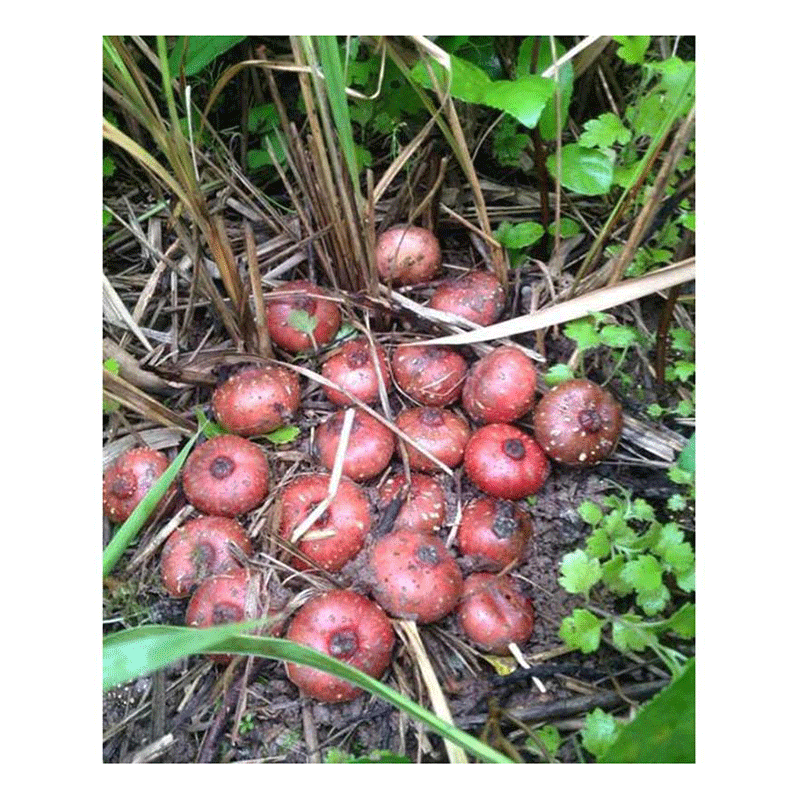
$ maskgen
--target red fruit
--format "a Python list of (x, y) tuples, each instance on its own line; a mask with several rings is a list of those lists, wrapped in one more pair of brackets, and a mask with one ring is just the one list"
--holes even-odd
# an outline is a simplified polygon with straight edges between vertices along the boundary
[(415, 619), (421, 623), (429, 623), (442, 618), (455, 608), (461, 595), (463, 578), (460, 568), (441, 540), (433, 535), (404, 530), (397, 530), (381, 539), (376, 543), (370, 555), (370, 567), (373, 579), (373, 595), (381, 606), (395, 616)]
[(216, 389), (212, 398), (212, 402), (216, 418), (227, 431), (242, 436), (251, 436), (268, 433), (289, 423), (300, 405), (300, 385), (296, 373), (278, 366), (267, 365), (262, 367), (249, 368), (231, 377)]
[(543, 397), (538, 406), (534, 419), (534, 434), (537, 441), (551, 458), (562, 463), (576, 465), (586, 465), (596, 463), (610, 454), (616, 445), (622, 429), (622, 410), (620, 405), (608, 391), (589, 380), (579, 379), (566, 381), (553, 389)]
[[(446, 509), (444, 492), (436, 479), (421, 473), (411, 473), (408, 494), (395, 519), (394, 527), (398, 529), (402, 528), (423, 533), (432, 533), (444, 522)], [(389, 478), (380, 489), (380, 505), (384, 508), (406, 487), (405, 474), (399, 473)]]
[[(186, 625), (202, 628), (238, 622), (245, 620), (245, 605), (248, 591), (249, 575), (244, 569), (238, 569), (226, 574), (209, 577), (200, 584), (194, 592), (188, 604), (186, 615)], [(216, 654), (209, 657), (220, 663), (228, 663), (233, 656), (223, 654)]]
[[(335, 590), (311, 599), (296, 613), (287, 630), (286, 639), (314, 649), (364, 672), (374, 678), (379, 678), (391, 663), (394, 635), (391, 623), (384, 612), (366, 597), (349, 590)], [(307, 695), (324, 702), (344, 702), (356, 698), (363, 690), (349, 682), (314, 668), (287, 662), (286, 668), (289, 678)]]
[(195, 449), (185, 463), (183, 474), (183, 488), (188, 501), (199, 510), (210, 515), (233, 517), (255, 508), (266, 496), (269, 484), (269, 472), (266, 457), (258, 446), (246, 439), (233, 435), (222, 435), (210, 439)]
[(431, 298), (429, 305), (432, 308), (461, 316), (479, 325), (489, 325), (497, 321), (502, 313), (505, 303), (505, 292), (499, 280), (493, 273), (486, 271), (471, 271), (460, 277), (444, 281), (436, 290)]
[(105, 472), (103, 478), (103, 509), (106, 516), (114, 522), (124, 522), (137, 506), (157, 479), (169, 467), (169, 460), (160, 452), (147, 447), (141, 447), (129, 451), (119, 456)]
[[(318, 345), (324, 344), (330, 341), (338, 330), (341, 319), (338, 305), (331, 300), (325, 299), (327, 292), (309, 281), (292, 281), (284, 284), (270, 296), (266, 298), (265, 311), (270, 337), (275, 344), (291, 353), (297, 353), (313, 347), (312, 337), (302, 329), (302, 322), (308, 318), (313, 318), (317, 321), (313, 331), (313, 340)], [(286, 295), (287, 291), (295, 294)]]
[(395, 379), (400, 389), (417, 402), (423, 405), (434, 406), (446, 406), (456, 401), (460, 397), (467, 370), (467, 364), (463, 357), (454, 350), (445, 347), (414, 345), (397, 347), (392, 358), (392, 367)]
[(550, 465), (542, 449), (532, 438), (516, 427), (501, 422), (481, 427), (473, 434), (466, 447), (464, 455), (465, 466), (469, 479), (480, 489), (491, 496), (515, 500), (521, 499), (537, 492), (541, 487), (549, 474)]
[(441, 253), (438, 241), (434, 235), (426, 229), (414, 226), (399, 225), (387, 230), (378, 237), (376, 248), (377, 269), (382, 278), (395, 284), (413, 284), (428, 281), (437, 273), (441, 265)]
[(232, 555), (228, 545), (233, 542), (249, 556), (253, 551), (245, 531), (239, 523), (230, 518), (214, 516), (203, 516), (190, 521), (174, 531), (167, 540), (162, 551), (161, 566), (162, 579), (169, 594), (175, 597), (186, 597), (195, 586), (210, 576), (229, 572), (238, 568), (238, 564)]
[(530, 516), (508, 500), (484, 497), (474, 499), (464, 507), (457, 537), (458, 548), (463, 554), (476, 557), (483, 568), (488, 570), (499, 571), (523, 554), (528, 541), (533, 532), (533, 528)]
[[(467, 423), (454, 413), (440, 408), (416, 407), (401, 412), (395, 421), (398, 428), (408, 435), (416, 443), (449, 467), (454, 467), (461, 463), (470, 434), (470, 429)], [(435, 472), (441, 468), (417, 449), (405, 442), (411, 469), (427, 472)]]
[[(323, 364), (321, 372), (324, 377), (351, 392), (355, 397), (368, 404), (376, 402), (379, 398), (379, 379), (376, 373), (370, 343), (366, 338), (360, 338), (346, 343), (339, 349)], [(384, 349), (376, 344), (376, 351), (383, 381), (388, 390), (390, 383), (389, 363)], [(341, 406), (348, 406), (352, 403), (347, 396), (324, 385), (323, 387), (325, 394), (332, 403)]]
[[(369, 500), (361, 488), (347, 478), (341, 477), (335, 496), (323, 514), (296, 544), (301, 550), (326, 570), (334, 572), (339, 570), (361, 550), (371, 525)], [(280, 535), (289, 540), (293, 532), (327, 495), (330, 475), (315, 474), (297, 477), (283, 489), (281, 507)], [(308, 569), (308, 563), (299, 558), (294, 558), (291, 563), (298, 569)]]
[(458, 609), (459, 622), (467, 637), (481, 648), (495, 654), (505, 654), (509, 652), (509, 643), (520, 645), (527, 641), (533, 632), (534, 612), (532, 604), (518, 589), (512, 579), (507, 575), (500, 576), (489, 573), (475, 573), (466, 578), (462, 600)]
[[(343, 465), (343, 474), (357, 481), (368, 480), (376, 476), (388, 465), (394, 450), (394, 434), (384, 425), (369, 414), (360, 409), (356, 409), (345, 454)], [(345, 411), (338, 411), (316, 428), (314, 451), (321, 464), (328, 470), (332, 470), (340, 437), (343, 427)]]
[(537, 372), (531, 359), (515, 347), (502, 346), (481, 358), (471, 368), (464, 383), (462, 397), (462, 405), (472, 419), (480, 424), (515, 421), (534, 408)]

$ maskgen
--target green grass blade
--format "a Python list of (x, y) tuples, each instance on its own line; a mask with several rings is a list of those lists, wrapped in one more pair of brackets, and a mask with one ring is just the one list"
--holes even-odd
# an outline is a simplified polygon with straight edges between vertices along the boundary
[(271, 658), (313, 667), (347, 680), (371, 693), (384, 699), (442, 736), (460, 746), (477, 758), (490, 763), (513, 763), (510, 759), (472, 736), (447, 723), (431, 712), (381, 682), (346, 664), (314, 650), (282, 639), (243, 635), (241, 631), (262, 624), (264, 620), (252, 620), (245, 623), (203, 629), (175, 626), (145, 626), (110, 635), (104, 639), (104, 689), (166, 666), (179, 658), (198, 652), (220, 652)]
[(114, 567), (126, 549), (137, 535), (177, 475), (198, 437), (202, 431), (198, 431), (187, 443), (172, 463), (153, 485), (134, 511), (122, 525), (105, 548), (103, 555), (103, 577), (107, 576)]

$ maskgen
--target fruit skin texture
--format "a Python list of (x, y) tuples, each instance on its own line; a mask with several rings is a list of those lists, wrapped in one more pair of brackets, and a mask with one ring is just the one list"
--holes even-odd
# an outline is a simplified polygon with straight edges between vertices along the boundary
[(522, 644), (528, 640), (533, 632), (534, 612), (532, 604), (518, 589), (512, 579), (506, 575), (500, 576), (485, 572), (471, 574), (465, 581), (463, 596), (458, 608), (459, 623), (467, 637), (484, 650), (497, 654), (508, 654), (510, 643)]
[(145, 447), (133, 449), (119, 456), (111, 466), (103, 473), (103, 510), (107, 517), (114, 522), (124, 522), (147, 493), (153, 484), (169, 465), (169, 461), (165, 455), (158, 451)]
[[(325, 512), (309, 530), (308, 535), (334, 530), (335, 536), (318, 539), (302, 538), (296, 543), (300, 550), (327, 570), (334, 572), (339, 570), (362, 549), (371, 524), (369, 501), (364, 491), (349, 479), (341, 477), (336, 494)], [(327, 495), (330, 475), (326, 474), (316, 474), (297, 477), (284, 488), (281, 500), (280, 536), (290, 540), (292, 532)], [(293, 558), (292, 565), (299, 569), (306, 569), (310, 566), (300, 558)]]
[(397, 348), (392, 357), (392, 368), (395, 379), (400, 389), (421, 405), (444, 407), (460, 399), (464, 380), (467, 372), (467, 361), (457, 352), (449, 348), (435, 346), (411, 345)]
[[(432, 533), (444, 523), (446, 509), (444, 493), (436, 478), (420, 473), (411, 473), (408, 494), (394, 522), (394, 528), (403, 528), (423, 533)], [(380, 489), (379, 506), (386, 507), (406, 485), (404, 474), (399, 473), (388, 479)]]
[(269, 487), (269, 471), (266, 457), (258, 446), (246, 439), (232, 434), (226, 434), (209, 439), (194, 450), (185, 463), (183, 474), (183, 488), (188, 501), (196, 508), (205, 514), (233, 517), (253, 509), (265, 498)]
[(398, 225), (387, 230), (379, 236), (376, 245), (376, 259), (378, 272), (384, 281), (391, 281), (394, 285), (415, 284), (431, 280), (441, 267), (441, 252), (438, 240), (429, 230), (415, 226)]
[(537, 372), (531, 359), (515, 347), (501, 346), (477, 361), (470, 370), (465, 381), (462, 394), (462, 405), (472, 419), (481, 424), (504, 422), (508, 423), (520, 418), (534, 408)]
[[(360, 409), (356, 409), (346, 450), (343, 465), (343, 474), (355, 481), (369, 480), (382, 472), (391, 459), (394, 449), (394, 434), (385, 426), (369, 414)], [(343, 425), (345, 411), (338, 411), (317, 427), (314, 445), (314, 453), (326, 470), (332, 470)]]
[(469, 478), (482, 491), (495, 497), (517, 500), (538, 492), (550, 473), (550, 464), (542, 449), (533, 439), (518, 428), (504, 423), (496, 423), (481, 427), (473, 434), (466, 447), (464, 455), (465, 468)]
[(229, 572), (239, 568), (227, 545), (232, 542), (239, 546), (247, 556), (252, 555), (252, 547), (242, 526), (233, 519), (216, 516), (204, 516), (189, 521), (174, 531), (167, 540), (162, 551), (161, 572), (165, 587), (170, 595), (178, 598), (187, 596), (195, 586), (210, 576)]
[[(395, 420), (397, 427), (409, 436), (422, 447), (449, 467), (454, 467), (461, 463), (470, 434), (470, 429), (467, 423), (454, 413), (445, 409), (425, 407), (416, 407), (402, 411)], [(406, 443), (410, 468), (428, 473), (439, 471), (440, 467), (410, 444)]]
[[(390, 665), (395, 636), (391, 623), (384, 612), (369, 599), (351, 590), (335, 590), (313, 598), (300, 608), (290, 623), (285, 638), (316, 650), (356, 668), (377, 679)], [(351, 701), (364, 691), (351, 683), (314, 668), (287, 662), (287, 676), (307, 695), (320, 701), (333, 703)]]
[(213, 393), (212, 402), (216, 418), (228, 432), (242, 436), (251, 436), (268, 433), (288, 423), (300, 405), (300, 385), (296, 373), (281, 367), (268, 365), (263, 367), (249, 368), (233, 376), (218, 387)]
[(499, 571), (523, 555), (526, 546), (533, 532), (531, 517), (509, 500), (482, 497), (473, 499), (464, 507), (457, 535), (457, 545), (462, 554), (476, 557), (482, 568), (486, 570)]
[[(330, 381), (344, 387), (364, 403), (371, 404), (379, 400), (379, 380), (375, 371), (371, 348), (367, 338), (360, 338), (346, 343), (322, 365), (321, 374)], [(390, 380), (389, 361), (384, 349), (376, 344), (376, 351), (381, 374), (385, 385), (390, 389)], [(347, 396), (326, 386), (322, 387), (330, 402), (340, 406), (348, 406), (352, 403)]]
[(388, 612), (396, 616), (414, 619), (423, 624), (441, 619), (454, 609), (460, 598), (463, 586), (463, 578), (460, 568), (441, 540), (435, 536), (401, 529), (391, 533), (376, 542), (370, 554), (369, 565), (373, 581), (372, 588), (375, 599)]
[(622, 428), (622, 410), (620, 405), (608, 391), (591, 381), (584, 379), (566, 381), (553, 389), (541, 399), (534, 416), (534, 434), (537, 441), (549, 456), (559, 462), (572, 465), (587, 465), (596, 463), (610, 454), (616, 445)]
[(493, 273), (482, 270), (468, 272), (460, 277), (444, 281), (435, 291), (429, 303), (431, 308), (461, 316), (481, 326), (491, 325), (501, 317), (505, 303), (505, 292), (499, 280)]
[[(248, 590), (249, 576), (245, 570), (237, 569), (226, 574), (209, 577), (196, 588), (188, 604), (186, 615), (186, 625), (202, 628), (244, 621), (245, 616), (245, 604)], [(219, 663), (229, 663), (232, 659), (232, 655), (214, 654), (209, 657)]]
[(273, 342), (288, 352), (297, 353), (313, 347), (312, 339), (308, 334), (291, 326), (289, 316), (294, 311), (304, 311), (310, 316), (316, 317), (317, 322), (313, 332), (314, 341), (319, 345), (329, 342), (339, 329), (341, 318), (338, 305), (332, 301), (319, 297), (328, 293), (310, 281), (290, 281), (281, 286), (275, 293), (294, 291), (300, 292), (293, 296), (265, 298), (265, 313), (267, 320), (269, 334)]

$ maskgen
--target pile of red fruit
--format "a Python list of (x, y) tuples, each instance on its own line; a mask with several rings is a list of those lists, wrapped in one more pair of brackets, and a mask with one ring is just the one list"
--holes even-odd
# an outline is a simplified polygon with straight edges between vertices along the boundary
[[(342, 391), (323, 384), (326, 398), (338, 408), (316, 428), (311, 453), (322, 469), (295, 477), (280, 489), (279, 536), (286, 540), (286, 562), (296, 570), (321, 569), (335, 574), (358, 556), (364, 564), (360, 585), (369, 586), (372, 599), (352, 589), (319, 594), (296, 611), (285, 637), (335, 657), (377, 678), (390, 666), (395, 639), (390, 616), (431, 624), (454, 612), (465, 637), (486, 651), (501, 654), (528, 641), (534, 629), (534, 606), (506, 571), (523, 561), (534, 530), (529, 506), (517, 502), (538, 492), (550, 473), (551, 461), (586, 466), (605, 458), (614, 449), (621, 430), (621, 407), (606, 390), (587, 380), (565, 381), (536, 402), (536, 368), (528, 355), (514, 346), (500, 346), (470, 365), (459, 350), (416, 343), (396, 345), (390, 360), (381, 346), (363, 336), (326, 353), (320, 374)], [(270, 497), (270, 472), (264, 448), (249, 439), (290, 423), (299, 412), (301, 393), (297, 373), (284, 366), (262, 365), (241, 370), (217, 387), (211, 400), (216, 420), (229, 433), (206, 440), (186, 461), (181, 478), (184, 498), (201, 514), (172, 532), (163, 549), (161, 565), (165, 589), (174, 597), (189, 597), (187, 624), (202, 626), (238, 621), (260, 612), (247, 565), (253, 546), (238, 518), (259, 507)], [(324, 288), (295, 280), (266, 298), (267, 320), (272, 343), (288, 354), (319, 352), (332, 341), (341, 324), (339, 306)], [(439, 244), (427, 230), (404, 226), (388, 230), (378, 239), (378, 272), (388, 284), (411, 284), (429, 281), (440, 268)], [(163, 454), (139, 447), (120, 457), (104, 476), (104, 512), (114, 521), (124, 521), (168, 463)], [(498, 320), (506, 297), (499, 281), (489, 272), (470, 272), (439, 284), (430, 306), (485, 326)], [(457, 561), (440, 534), (448, 513), (443, 482), (449, 470), (462, 464), (477, 493), (463, 506), (455, 541), (461, 558)], [(330, 703), (352, 699), (361, 690), (320, 670), (291, 665), (287, 675), (308, 695)], [(356, 406), (335, 493), (329, 498), (331, 475), (352, 397), (371, 407), (380, 401), (382, 383), (398, 411), (392, 423), (407, 436), (401, 439), (374, 415)], [(377, 536), (371, 495), (382, 513), (393, 506), (393, 525), (388, 534)], [(316, 325), (293, 326), (291, 313), (305, 312)], [(391, 463), (399, 464), (404, 450), (411, 481)]]

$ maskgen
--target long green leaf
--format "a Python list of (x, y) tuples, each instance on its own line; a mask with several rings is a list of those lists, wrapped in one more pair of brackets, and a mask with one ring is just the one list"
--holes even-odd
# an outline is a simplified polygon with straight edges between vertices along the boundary
[(108, 636), (104, 641), (104, 689), (164, 667), (179, 658), (198, 652), (216, 652), (258, 656), (296, 663), (319, 669), (351, 682), (377, 696), (381, 697), (480, 759), (492, 763), (513, 763), (507, 757), (475, 738), (444, 721), (434, 714), (381, 682), (346, 664), (314, 650), (283, 639), (242, 635), (240, 631), (261, 624), (263, 619), (244, 623), (201, 629), (176, 626), (144, 626)]
[(103, 577), (107, 576), (114, 567), (124, 552), (139, 532), (177, 475), (202, 430), (199, 430), (187, 443), (172, 463), (152, 486), (148, 492), (125, 522), (121, 526), (106, 547), (103, 554)]

